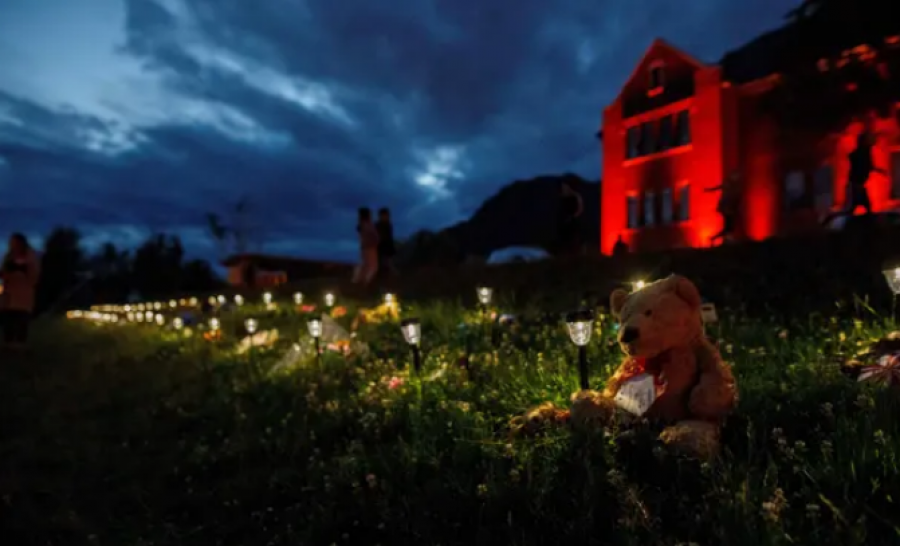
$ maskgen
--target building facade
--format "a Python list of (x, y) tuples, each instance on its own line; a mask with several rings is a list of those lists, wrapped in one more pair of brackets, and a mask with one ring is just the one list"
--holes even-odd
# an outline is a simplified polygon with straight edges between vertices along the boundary
[[(720, 193), (713, 190), (732, 172), (741, 176), (740, 208), (735, 231), (736, 239), (755, 240), (821, 228), (819, 221), (827, 212), (844, 204), (849, 155), (865, 123), (853, 122), (837, 134), (790, 136), (764, 112), (761, 101), (778, 81), (778, 76), (766, 70), (764, 58), (776, 54), (778, 36), (770, 33), (727, 56), (720, 64), (705, 64), (662, 40), (654, 41), (615, 100), (603, 111), (600, 252), (610, 254), (619, 237), (634, 251), (710, 246), (710, 238), (723, 228), (717, 209)], [(900, 117), (896, 105), (889, 115), (868, 120), (878, 133), (873, 156), (876, 167), (884, 171), (869, 178), (868, 189), (876, 212), (900, 207)], [(830, 70), (833, 60), (821, 59), (819, 70)], [(850, 50), (842, 55), (865, 55)]]

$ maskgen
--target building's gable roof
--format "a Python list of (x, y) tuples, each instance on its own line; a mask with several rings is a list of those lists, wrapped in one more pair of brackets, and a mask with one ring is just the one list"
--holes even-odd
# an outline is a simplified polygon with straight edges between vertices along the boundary
[(697, 68), (701, 68), (707, 65), (691, 55), (669, 43), (661, 38), (658, 38), (653, 41), (639, 61), (632, 72), (621, 87), (620, 94), (631, 84), (641, 71), (641, 69), (650, 57), (652, 57), (658, 50), (663, 49), (673, 53), (688, 64)]

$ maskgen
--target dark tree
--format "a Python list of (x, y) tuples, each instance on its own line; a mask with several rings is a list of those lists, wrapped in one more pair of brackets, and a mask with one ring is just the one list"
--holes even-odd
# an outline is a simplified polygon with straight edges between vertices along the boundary
[(37, 304), (38, 310), (46, 310), (56, 305), (61, 304), (72, 295), (73, 289), (77, 288), (85, 278), (86, 265), (85, 254), (82, 248), (80, 233), (75, 229), (63, 227), (57, 227), (48, 236), (44, 245), (41, 263), (41, 273), (37, 293)]

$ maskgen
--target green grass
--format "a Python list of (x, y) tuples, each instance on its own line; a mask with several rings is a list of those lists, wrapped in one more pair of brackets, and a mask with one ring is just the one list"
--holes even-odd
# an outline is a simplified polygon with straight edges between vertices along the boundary
[[(224, 339), (217, 344), (150, 326), (93, 324), (74, 320), (37, 324), (33, 352), (27, 359), (7, 359), (0, 365), (2, 529), (10, 544), (186, 545), (473, 544), (582, 544), (875, 545), (900, 543), (900, 402), (896, 393), (879, 386), (854, 384), (840, 373), (837, 362), (886, 332), (889, 325), (875, 316), (845, 323), (817, 316), (790, 326), (741, 321), (723, 311), (726, 321), (709, 332), (735, 367), (741, 393), (740, 407), (724, 432), (725, 449), (721, 459), (707, 465), (667, 454), (644, 429), (631, 442), (622, 442), (613, 430), (580, 435), (562, 427), (538, 438), (510, 439), (508, 421), (532, 406), (548, 400), (564, 405), (577, 384), (572, 347), (560, 325), (522, 325), (506, 332), (494, 349), (475, 328), (471, 337), (473, 378), (457, 364), (467, 342), (458, 324), (477, 315), (444, 302), (407, 311), (423, 319), (425, 361), (420, 379), (404, 370), (410, 359), (396, 324), (366, 325), (358, 334), (373, 350), (368, 359), (347, 359), (335, 353), (307, 361), (288, 373), (269, 373), (278, 356), (306, 330), (301, 316), (291, 313), (258, 315), (261, 328), (278, 327), (283, 338), (274, 349), (234, 355), (238, 314), (224, 317)], [(599, 386), (621, 359), (608, 318), (590, 348), (594, 384)]]

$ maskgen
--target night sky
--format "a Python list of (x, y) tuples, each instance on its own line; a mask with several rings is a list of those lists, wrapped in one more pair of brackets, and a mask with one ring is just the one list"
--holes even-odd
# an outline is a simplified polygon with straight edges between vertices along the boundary
[(595, 138), (603, 112), (654, 38), (662, 37), (704, 61), (713, 62), (761, 32), (776, 27), (797, 0), (630, 0), (165, 0), (0, 0), (0, 233), (23, 230), (37, 244), (54, 224), (79, 227), (89, 246), (108, 240), (132, 247), (157, 230), (180, 234), (190, 254), (212, 258), (215, 248), (206, 228), (205, 214), (227, 211), (243, 194), (251, 194), (251, 233), (266, 252), (348, 260), (356, 257), (355, 217), (358, 206), (391, 206), (398, 236), (426, 227), (436, 229), (468, 217), (483, 200), (514, 179), (570, 171), (596, 181), (600, 171), (599, 143)]

